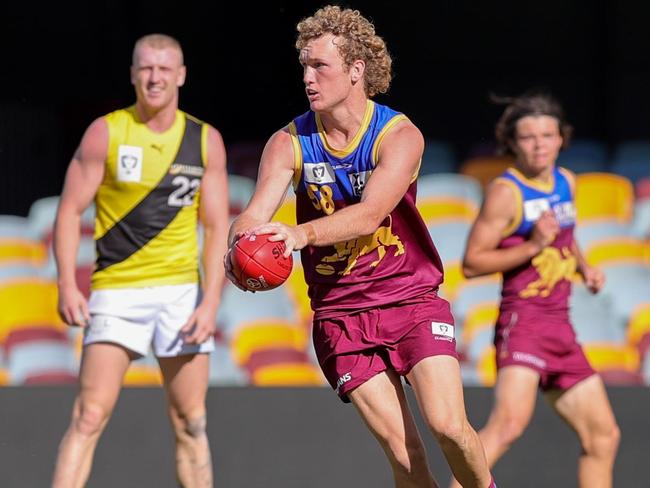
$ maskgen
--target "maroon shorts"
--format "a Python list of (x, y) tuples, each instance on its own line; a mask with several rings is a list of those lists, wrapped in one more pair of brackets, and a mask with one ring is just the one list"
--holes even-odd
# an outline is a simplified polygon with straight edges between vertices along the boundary
[(449, 355), (457, 358), (454, 334), (454, 323), (448, 302), (434, 294), (428, 294), (417, 300), (351, 313), (347, 315), (314, 320), (313, 337), (315, 351), (324, 374), (332, 387), (344, 402), (350, 402), (346, 394), (379, 373), (391, 368), (403, 376), (409, 373), (413, 366), (426, 357), (438, 355)]
[(556, 317), (510, 311), (501, 312), (498, 318), (495, 335), (496, 359), (497, 369), (512, 365), (526, 366), (540, 373), (540, 386), (542, 390), (560, 389), (565, 390), (595, 373), (586, 358), (567, 316)]

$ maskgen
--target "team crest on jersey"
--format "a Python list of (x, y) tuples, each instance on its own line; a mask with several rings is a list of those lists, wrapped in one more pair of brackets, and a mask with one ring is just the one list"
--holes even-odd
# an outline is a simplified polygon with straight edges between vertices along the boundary
[(533, 222), (538, 220), (544, 212), (548, 211), (551, 208), (549, 200), (546, 198), (538, 198), (534, 199), (528, 200), (524, 202), (524, 217), (526, 221), (531, 221)]
[(117, 180), (124, 182), (141, 182), (143, 158), (143, 147), (126, 145), (119, 145), (118, 149), (117, 166)]
[(306, 182), (318, 184), (335, 183), (335, 175), (334, 170), (330, 164), (326, 162), (321, 162), (317, 163), (304, 163), (303, 168)]
[(373, 171), (365, 171), (357, 173), (351, 173), (347, 175), (349, 179), (355, 196), (360, 197), (366, 184), (367, 180), (372, 172)]

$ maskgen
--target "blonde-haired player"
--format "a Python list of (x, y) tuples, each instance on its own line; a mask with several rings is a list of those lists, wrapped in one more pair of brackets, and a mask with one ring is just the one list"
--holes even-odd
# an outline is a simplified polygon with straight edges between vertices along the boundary
[[(226, 157), (220, 132), (178, 109), (179, 91), (186, 78), (182, 49), (175, 39), (161, 33), (141, 37), (134, 46), (131, 79), (137, 99), (133, 106), (100, 117), (88, 127), (69, 165), (57, 217), (54, 242), (58, 270), (60, 314), (68, 324), (84, 327), (84, 346), (79, 378), (80, 388), (74, 405), (71, 422), (61, 442), (53, 480), (54, 488), (83, 487), (89, 476), (95, 447), (116, 403), (125, 374), (132, 359), (143, 356), (152, 347), (160, 365), (169, 404), (169, 413), (176, 440), (177, 477), (183, 487), (212, 487), (212, 467), (206, 428), (205, 398), (208, 384), (209, 352), (213, 350), (213, 334), (223, 278), (221, 259), (225, 250), (228, 219)], [(96, 207), (96, 231), (97, 264), (92, 279), (92, 292), (88, 304), (75, 282), (75, 257), (80, 238), (80, 214), (94, 199)], [(203, 274), (200, 287), (197, 239), (197, 226), (199, 219), (204, 228)]]

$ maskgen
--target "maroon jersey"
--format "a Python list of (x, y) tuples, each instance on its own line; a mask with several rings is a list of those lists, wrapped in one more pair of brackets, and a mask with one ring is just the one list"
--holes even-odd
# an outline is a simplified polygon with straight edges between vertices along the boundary
[[(414, 177), (408, 191), (396, 207), (373, 234), (324, 247), (308, 246), (300, 252), (312, 307), (320, 318), (401, 302), (437, 290), (443, 278), (442, 263), (416, 206), (416, 183)], [(327, 143), (318, 115), (310, 111), (297, 118), (290, 125), (296, 159), (295, 186), (298, 224), (325, 216), (360, 201), (364, 186), (371, 177), (381, 140), (388, 130), (405, 116), (373, 102), (369, 102), (359, 133), (345, 150), (332, 149)]]
[(570, 185), (562, 168), (555, 168), (553, 175), (553, 181), (546, 187), (527, 179), (513, 168), (509, 170), (499, 179), (510, 184), (519, 196), (519, 217), (512, 226), (509, 236), (502, 240), (499, 247), (504, 248), (515, 246), (528, 239), (534, 224), (543, 212), (547, 210), (553, 211), (560, 225), (560, 232), (554, 241), (530, 261), (503, 274), (503, 281), (501, 311), (524, 311), (533, 313), (542, 311), (546, 314), (568, 314), (568, 301), (571, 291), (571, 280), (576, 273), (577, 261), (572, 251), (574, 240), (575, 211)]

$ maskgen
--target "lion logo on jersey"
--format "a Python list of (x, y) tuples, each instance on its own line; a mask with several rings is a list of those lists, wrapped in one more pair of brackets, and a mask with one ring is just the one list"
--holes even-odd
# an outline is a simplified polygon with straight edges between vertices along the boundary
[(383, 259), (386, 254), (386, 248), (390, 246), (396, 246), (394, 256), (398, 256), (405, 253), (405, 248), (399, 237), (392, 233), (391, 220), (389, 215), (389, 226), (380, 226), (373, 234), (335, 244), (334, 247), (336, 251), (333, 255), (325, 256), (320, 263), (342, 262), (341, 261), (347, 260), (347, 264), (344, 270), (337, 273), (344, 276), (349, 275), (360, 257), (377, 250), (377, 259), (370, 263), (370, 267), (376, 267)]
[(530, 282), (526, 288), (519, 293), (520, 298), (527, 298), (539, 296), (546, 297), (550, 295), (557, 283), (563, 280), (571, 280), (576, 271), (577, 261), (575, 257), (567, 247), (563, 247), (561, 251), (557, 248), (551, 247), (547, 247), (532, 260), (532, 264), (535, 268), (539, 276), (537, 280)]

